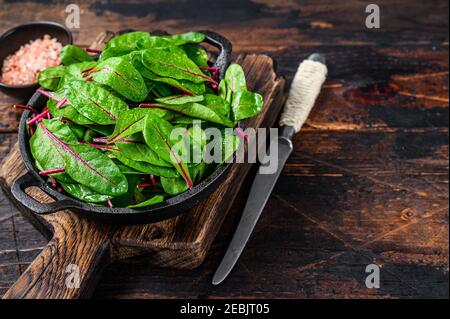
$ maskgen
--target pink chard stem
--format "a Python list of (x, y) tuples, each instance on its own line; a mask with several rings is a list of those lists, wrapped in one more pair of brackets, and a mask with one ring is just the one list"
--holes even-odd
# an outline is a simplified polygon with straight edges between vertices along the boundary
[(240, 128), (236, 128), (235, 131), (237, 134), (244, 138), (244, 140), (248, 142), (249, 140), (249, 136)]
[(155, 178), (154, 175), (150, 175), (150, 179), (154, 188), (158, 189), (158, 186)]
[(100, 149), (112, 151), (119, 151), (119, 149), (117, 148), (111, 147), (106, 145), (102, 145), (94, 144), (83, 142), (78, 142), (81, 144), (88, 145), (95, 148)]
[(59, 101), (59, 100), (54, 93), (50, 92), (47, 91), (42, 89), (38, 89), (36, 92), (45, 96), (49, 98), (54, 100)]
[(64, 97), (64, 98), (58, 101), (56, 108), (58, 109), (62, 107), (63, 105), (67, 104), (67, 98)]
[(39, 121), (44, 118), (50, 113), (48, 109), (44, 111), (27, 122), (28, 125), (30, 125)]
[(153, 186), (152, 184), (148, 183), (140, 183), (142, 184), (138, 184), (137, 187), (138, 188), (148, 188)]
[(31, 138), (34, 134), (35, 133), (34, 128), (33, 126), (29, 126), (29, 134)]
[(100, 137), (102, 138), (93, 138), (93, 142), (98, 143), (104, 144), (108, 144), (108, 139), (106, 138)]
[(65, 172), (65, 168), (58, 168), (54, 169), (42, 171), (39, 172), (40, 175), (47, 176), (53, 174), (55, 174)]
[(56, 188), (57, 184), (56, 180), (52, 177), (50, 175), (49, 179), (50, 183), (53, 188)]
[(85, 51), (89, 53), (97, 54), (101, 54), (103, 52), (100, 50), (93, 49), (89, 48), (86, 48)]
[(35, 109), (29, 106), (16, 104), (17, 105), (13, 105), (14, 108), (19, 109), (31, 111), (33, 113), (38, 113)]

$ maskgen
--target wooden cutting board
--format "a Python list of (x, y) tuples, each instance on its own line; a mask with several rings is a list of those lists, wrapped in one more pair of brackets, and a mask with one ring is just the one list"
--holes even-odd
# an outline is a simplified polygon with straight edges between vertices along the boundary
[[(15, 202), (19, 209), (50, 241), (40, 254), (4, 296), (4, 298), (86, 298), (90, 296), (101, 271), (108, 263), (140, 255), (147, 254), (152, 263), (159, 266), (180, 269), (193, 269), (202, 263), (212, 242), (217, 234), (246, 176), (250, 172), (251, 164), (233, 164), (226, 178), (214, 193), (200, 205), (182, 215), (159, 223), (136, 226), (114, 226), (101, 224), (79, 216), (75, 213), (68, 210), (49, 215), (39, 216)], [(275, 122), (284, 103), (284, 79), (277, 76), (272, 59), (264, 55), (246, 55), (242, 54), (235, 57), (234, 61), (240, 64), (245, 70), (250, 89), (263, 95), (265, 104), (261, 113), (247, 122), (245, 127), (271, 127)], [(0, 165), (0, 183), (6, 194), (14, 201), (9, 189), (16, 179), (26, 173), (18, 148), (17, 143)], [(91, 48), (99, 49), (113, 35), (110, 31), (100, 34)], [(43, 202), (49, 202), (53, 200), (37, 188), (32, 188), (28, 191), (35, 198)], [(72, 288), (74, 283), (79, 283), (79, 288)]]

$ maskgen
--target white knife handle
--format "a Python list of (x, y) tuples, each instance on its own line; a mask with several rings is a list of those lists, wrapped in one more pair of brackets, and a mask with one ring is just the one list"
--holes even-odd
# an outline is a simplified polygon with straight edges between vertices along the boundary
[(290, 126), (294, 128), (296, 133), (299, 132), (310, 113), (320, 92), (322, 86), (326, 79), (328, 71), (323, 57), (317, 54), (313, 54), (306, 60), (301, 63), (295, 76), (292, 84), (287, 102), (280, 119), (280, 126)]

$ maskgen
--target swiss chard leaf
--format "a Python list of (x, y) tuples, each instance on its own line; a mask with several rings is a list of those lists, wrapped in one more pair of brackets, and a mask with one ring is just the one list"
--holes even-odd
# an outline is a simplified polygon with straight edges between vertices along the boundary
[(105, 195), (97, 193), (91, 189), (83, 185), (79, 184), (75, 184), (61, 183), (61, 185), (66, 192), (76, 198), (82, 201), (90, 203), (103, 203), (111, 199), (113, 197), (111, 196)]
[(102, 52), (99, 58), (99, 61), (103, 61), (109, 58), (114, 57), (122, 57), (133, 52), (133, 50), (128, 48), (115, 47), (112, 47), (108, 48), (103, 51)]
[(172, 78), (180, 80), (185, 80), (196, 83), (210, 82), (215, 83), (215, 82), (211, 77), (204, 75), (197, 65), (185, 55), (179, 53), (164, 51), (166, 50), (152, 49), (143, 50), (142, 57), (142, 63), (147, 69), (161, 77), (166, 78)]
[(260, 94), (248, 91), (241, 91), (234, 94), (231, 106), (233, 112), (233, 118), (235, 122), (237, 122), (244, 119), (249, 118), (254, 116), (260, 112), (263, 106), (263, 99)]
[(110, 87), (129, 100), (136, 102), (141, 102), (146, 98), (148, 91), (144, 80), (141, 75), (127, 59), (117, 57), (113, 57), (99, 63), (95, 68), (93, 72), (93, 80)]
[(222, 115), (228, 117), (230, 112), (230, 104), (224, 99), (220, 96), (215, 95), (211, 94), (206, 94), (204, 97), (204, 102), (200, 103), (202, 104), (213, 110), (217, 113)]
[(241, 66), (237, 64), (231, 64), (228, 68), (226, 72), (224, 80), (226, 84), (226, 90), (227, 88), (225, 99), (231, 104), (233, 97), (236, 92), (246, 91), (247, 87), (245, 78), (245, 74)]
[(172, 167), (171, 164), (163, 160), (146, 144), (142, 134), (138, 133), (133, 135), (126, 139), (119, 140), (115, 144), (123, 154), (132, 159), (136, 161), (146, 162), (153, 165), (167, 167)]
[(182, 95), (178, 95), (176, 96), (172, 96), (161, 98), (155, 99), (156, 102), (165, 104), (170, 105), (180, 105), (192, 102), (201, 102), (205, 99), (204, 98), (203, 96), (194, 96)]
[(236, 64), (233, 64), (227, 69), (224, 81), (226, 82), (221, 88), (219, 87), (220, 95), (223, 95), (224, 86), (226, 87), (226, 92), (225, 97), (228, 102), (231, 103), (232, 117), (235, 122), (251, 117), (260, 112), (263, 106), (263, 99), (261, 95), (248, 91), (247, 88), (244, 71), (240, 65)]
[(64, 91), (69, 103), (75, 107), (78, 112), (93, 122), (102, 125), (115, 124), (117, 121), (121, 113), (128, 110), (128, 105), (122, 100), (101, 87), (98, 86), (91, 82), (81, 81), (72, 81), (66, 85)]
[(149, 163), (144, 162), (136, 161), (127, 157), (124, 153), (115, 151), (111, 152), (112, 156), (127, 166), (142, 173), (147, 174), (158, 176), (165, 176), (169, 178), (173, 178), (179, 176), (176, 170), (172, 168), (153, 165)]
[(116, 207), (127, 207), (127, 206), (132, 204), (133, 202), (133, 198), (135, 193), (136, 187), (139, 183), (140, 177), (137, 175), (131, 174), (133, 175), (126, 175), (126, 176), (128, 183), (128, 189), (126, 193), (120, 196), (115, 198), (112, 200), (112, 204)]
[[(133, 64), (137, 70), (141, 73), (143, 77), (152, 82), (157, 83), (165, 84), (175, 88), (180, 91), (186, 94), (191, 95), (201, 95), (205, 93), (206, 87), (204, 83), (195, 83), (187, 80), (181, 79), (176, 79), (168, 77), (162, 77), (158, 75), (144, 65), (141, 60), (142, 52), (139, 54), (135, 54), (132, 60)], [(170, 93), (160, 95), (163, 96), (172, 95), (170, 91)]]
[(135, 31), (137, 32), (131, 32), (116, 36), (109, 41), (105, 47), (105, 49), (113, 48), (117, 48), (131, 50), (131, 51), (137, 49), (137, 46), (138, 42), (142, 41), (146, 41), (147, 39), (151, 38), (150, 34), (147, 32)]
[(40, 122), (39, 127), (50, 145), (60, 150), (65, 162), (65, 172), (73, 179), (81, 184), (97, 191), (102, 194), (114, 196), (118, 196), (126, 192), (128, 187), (126, 178), (120, 171), (118, 167), (105, 155), (100, 151), (88, 145), (80, 144), (73, 144), (75, 136), (70, 138), (67, 132), (66, 141), (64, 141), (56, 134), (60, 133), (60, 124), (44, 126), (44, 122)]
[(188, 103), (180, 105), (174, 105), (162, 103), (155, 103), (153, 104), (141, 104), (141, 108), (148, 108), (152, 109), (154, 108), (159, 109), (166, 110), (178, 113), (191, 117), (200, 119), (214, 123), (229, 127), (233, 127), (234, 123), (227, 117), (219, 113), (217, 113), (212, 109), (204, 105), (197, 103)]
[(62, 63), (66, 66), (77, 63), (89, 61), (93, 61), (93, 58), (83, 49), (74, 45), (67, 45), (60, 51), (60, 56)]
[(88, 145), (80, 144), (77, 145), (70, 145), (63, 146), (67, 151), (65, 156), (67, 173), (75, 180), (80, 183), (103, 194), (114, 196), (119, 196), (125, 193), (129, 187), (125, 177), (110, 158), (97, 149)]
[[(40, 165), (43, 170), (48, 170), (65, 167), (65, 150), (55, 141), (55, 138), (63, 142), (64, 143), (71, 144), (78, 143), (77, 138), (68, 126), (57, 120), (43, 120), (37, 128), (35, 133), (30, 140), (30, 149), (33, 156)], [(51, 175), (61, 182), (72, 183), (75, 181), (65, 172)], [(49, 129), (53, 132), (52, 135), (56, 137), (53, 138), (46, 133)]]
[(158, 48), (165, 48), (173, 46), (179, 46), (192, 43), (199, 43), (204, 41), (205, 37), (202, 33), (194, 32), (189, 32), (187, 33), (174, 35), (164, 36), (155, 36), (143, 37), (137, 42), (137, 46), (139, 49)]
[[(94, 124), (94, 123), (79, 113), (73, 106), (68, 103), (58, 108), (57, 107), (58, 102), (50, 98), (47, 102), (47, 107), (52, 115), (55, 117), (64, 118), (68, 119), (77, 124), (84, 125), (90, 124)], [(62, 91), (60, 93), (59, 91), (55, 93), (57, 97), (61, 99), (64, 95)]]
[(137, 204), (131, 205), (127, 207), (129, 208), (142, 208), (158, 204), (163, 202), (164, 200), (164, 196), (162, 195), (155, 195), (149, 199), (144, 201)]
[(191, 45), (187, 44), (189, 45), (184, 45), (183, 48), (189, 58), (195, 63), (199, 66), (206, 67), (208, 67), (208, 58), (209, 60), (208, 54), (204, 49), (196, 45)]
[(189, 186), (188, 185), (184, 179), (180, 177), (176, 178), (169, 178), (161, 177), (161, 183), (164, 190), (164, 191), (170, 195), (174, 196), (184, 192), (188, 190)]
[(66, 67), (62, 66), (54, 66), (56, 67), (51, 67), (39, 73), (38, 79), (38, 83), (43, 87), (49, 90), (50, 90), (54, 91), (58, 89), (61, 81), (66, 73)]
[[(187, 165), (183, 160), (183, 155), (187, 154), (187, 151), (182, 143), (171, 138), (174, 127), (170, 123), (163, 119), (150, 114), (146, 118), (144, 130), (144, 137), (148, 146), (164, 160), (171, 163), (186, 182), (189, 188), (194, 187), (190, 177)], [(173, 148), (176, 143), (178, 149)]]
[(147, 114), (152, 114), (163, 117), (168, 113), (163, 110), (160, 112), (151, 109), (135, 108), (122, 113), (122, 115), (119, 119), (112, 134), (109, 138), (109, 142), (112, 143), (128, 137), (135, 134), (143, 131)]

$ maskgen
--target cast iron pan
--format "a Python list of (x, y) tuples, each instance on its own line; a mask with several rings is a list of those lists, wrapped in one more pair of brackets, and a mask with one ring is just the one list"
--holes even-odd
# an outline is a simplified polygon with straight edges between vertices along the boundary
[[(226, 162), (203, 181), (191, 190), (169, 199), (158, 205), (152, 206), (147, 209), (112, 208), (97, 206), (85, 203), (61, 193), (50, 187), (48, 183), (40, 176), (34, 166), (29, 144), (29, 138), (26, 127), (26, 123), (30, 112), (26, 110), (22, 115), (19, 127), (19, 149), (28, 172), (15, 181), (12, 187), (12, 193), (17, 201), (37, 214), (48, 214), (66, 209), (70, 209), (84, 216), (98, 220), (105, 223), (122, 224), (144, 224), (156, 222), (171, 218), (188, 210), (198, 204), (213, 192), (225, 176), (227, 171), (231, 164)], [(221, 77), (223, 77), (230, 61), (232, 47), (230, 42), (219, 34), (209, 31), (199, 31), (206, 36), (205, 42), (216, 47), (220, 50), (214, 66), (219, 68)], [(36, 186), (56, 200), (48, 204), (38, 202), (24, 191), (31, 186)], [(47, 98), (40, 94), (35, 93), (27, 104), (38, 110), (43, 109), (46, 104)]]

